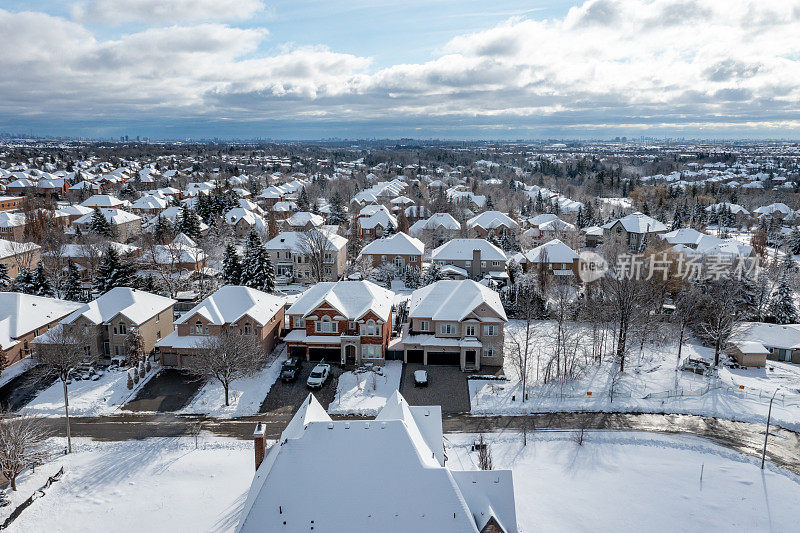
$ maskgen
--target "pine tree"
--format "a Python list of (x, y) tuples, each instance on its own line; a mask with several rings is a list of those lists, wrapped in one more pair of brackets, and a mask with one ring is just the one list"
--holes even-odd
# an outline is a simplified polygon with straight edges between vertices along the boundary
[(80, 274), (76, 264), (70, 259), (67, 265), (67, 276), (65, 281), (63, 298), (66, 300), (75, 301), (82, 301), (81, 282)]
[(795, 226), (790, 233), (787, 243), (787, 247), (789, 252), (793, 255), (800, 255), (800, 230)]
[(420, 282), (420, 274), (419, 270), (415, 267), (411, 267), (406, 270), (404, 282), (406, 287), (410, 289), (414, 289), (418, 287)]
[(200, 222), (200, 218), (194, 210), (187, 208), (185, 208), (179, 218), (178, 227), (178, 231), (182, 232), (189, 237), (196, 241), (202, 237)]
[(794, 301), (793, 291), (789, 285), (786, 272), (784, 272), (779, 279), (778, 285), (770, 300), (768, 311), (770, 319), (776, 323), (781, 324), (793, 324), (798, 322), (798, 313)]
[(583, 228), (586, 226), (585, 223), (583, 210), (582, 206), (579, 206), (576, 216), (575, 222), (577, 227), (579, 228)]
[(12, 286), (12, 290), (16, 292), (21, 292), (27, 294), (34, 294), (33, 275), (29, 269), (24, 267), (20, 269), (19, 273), (14, 280)]
[(245, 254), (242, 264), (242, 273), (240, 283), (243, 285), (267, 292), (273, 292), (275, 279), (274, 269), (269, 254), (257, 233), (252, 229), (248, 236), (245, 248)]
[(122, 262), (116, 250), (113, 246), (109, 246), (106, 250), (105, 254), (101, 263), (97, 270), (94, 288), (97, 293), (101, 295), (116, 287), (130, 287), (134, 285), (134, 268), (128, 263)]
[(340, 194), (337, 191), (332, 197), (330, 201), (330, 213), (327, 220), (327, 224), (336, 225), (346, 224), (347, 220), (344, 201)]
[(487, 196), (486, 199), (486, 209), (489, 210), (494, 210), (494, 204), (492, 199), (491, 196)]
[(8, 272), (8, 268), (6, 264), (0, 262), (0, 291), (4, 291), (8, 289), (11, 285), (11, 281)]
[(308, 211), (310, 203), (307, 192), (306, 192), (305, 188), (302, 188), (300, 193), (298, 197), (297, 204), (298, 210), (302, 212)]
[(172, 240), (175, 232), (174, 227), (171, 221), (163, 217), (159, 214), (157, 217), (156, 222), (153, 228), (153, 234), (156, 242), (165, 243)]
[(682, 220), (680, 207), (676, 207), (671, 227), (671, 230), (676, 230), (682, 227), (683, 223)]
[(444, 279), (444, 276), (442, 272), (442, 266), (435, 262), (432, 262), (426, 270), (423, 279), (423, 284), (428, 285), (437, 281)]
[(89, 229), (93, 232), (108, 237), (113, 237), (113, 228), (111, 224), (102, 213), (100, 209), (96, 207), (90, 221)]
[(47, 274), (41, 261), (39, 261), (32, 274), (32, 278), (31, 278), (33, 294), (40, 296), (54, 296), (54, 291), (50, 282)]
[(233, 244), (228, 244), (225, 251), (223, 262), (223, 281), (225, 285), (240, 285), (242, 274), (242, 265), (235, 247)]

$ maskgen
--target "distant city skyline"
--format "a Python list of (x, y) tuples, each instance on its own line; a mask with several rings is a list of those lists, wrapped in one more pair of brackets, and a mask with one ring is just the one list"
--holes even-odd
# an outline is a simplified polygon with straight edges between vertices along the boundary
[(800, 0), (635, 0), (541, 1), (405, 0), (333, 2), (310, 0), (88, 0), (79, 1), (7, 0), (0, 11), (4, 53), (0, 57), (0, 131), (19, 134), (100, 138), (145, 137), (156, 139), (292, 139), (296, 140), (394, 138), (473, 140), (640, 138), (765, 139), (800, 139)]

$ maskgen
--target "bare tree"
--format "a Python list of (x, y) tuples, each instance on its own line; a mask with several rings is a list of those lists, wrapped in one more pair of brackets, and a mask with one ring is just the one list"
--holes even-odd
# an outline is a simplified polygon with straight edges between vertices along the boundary
[(631, 326), (641, 320), (646, 320), (651, 293), (649, 284), (644, 280), (617, 273), (612, 267), (602, 279), (602, 289), (615, 319), (617, 328), (616, 357), (620, 365), (620, 370), (624, 371), (625, 363), (625, 357), (628, 347), (628, 337)]
[(493, 464), (491, 451), (488, 443), (484, 439), (483, 434), (480, 434), (478, 443), (476, 445), (478, 453), (479, 467), (482, 470), (493, 470)]
[(66, 423), (66, 433), (68, 445), (68, 453), (72, 452), (71, 445), (70, 420), (67, 382), (72, 371), (80, 365), (93, 363), (95, 357), (89, 347), (88, 332), (82, 332), (77, 326), (67, 325), (59, 325), (48, 331), (42, 340), (34, 344), (34, 356), (46, 375), (55, 375), (62, 383), (63, 388)]
[(246, 334), (231, 327), (224, 328), (219, 335), (211, 335), (205, 338), (199, 346), (196, 354), (189, 359), (188, 369), (197, 376), (209, 379), (216, 379), (222, 385), (225, 395), (225, 405), (229, 406), (229, 389), (232, 382), (253, 374), (258, 371), (265, 358), (264, 347), (259, 338), (253, 334)]
[(703, 287), (702, 307), (699, 311), (698, 329), (701, 335), (714, 344), (714, 366), (717, 367), (719, 363), (720, 352), (725, 346), (739, 320), (739, 315), (742, 310), (739, 297), (739, 286), (731, 279), (709, 280)]
[(325, 267), (332, 268), (335, 263), (335, 257), (336, 251), (330, 239), (328, 232), (315, 228), (302, 232), (298, 245), (302, 254), (306, 256), (311, 270), (311, 274), (315, 281), (320, 282), (325, 281)]
[(0, 473), (8, 480), (13, 491), (17, 491), (16, 482), (18, 475), (27, 469), (42, 463), (49, 457), (44, 442), (48, 435), (39, 418), (27, 416), (7, 418), (0, 423)]

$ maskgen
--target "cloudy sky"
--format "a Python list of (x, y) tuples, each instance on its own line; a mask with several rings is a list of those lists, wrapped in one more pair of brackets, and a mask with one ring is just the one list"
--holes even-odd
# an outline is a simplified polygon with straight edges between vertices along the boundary
[(491, 139), (638, 136), (800, 138), (800, 0), (527, 0), (275, 0), (5, 0), (0, 3), (0, 131), (52, 135), (116, 136), (125, 134), (165, 138), (202, 137), (290, 139), (392, 137)]

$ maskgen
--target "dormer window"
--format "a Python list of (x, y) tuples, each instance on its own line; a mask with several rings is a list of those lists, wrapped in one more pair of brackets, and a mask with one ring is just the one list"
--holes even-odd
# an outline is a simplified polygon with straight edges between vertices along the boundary
[(195, 324), (195, 334), (202, 335), (203, 333), (203, 327), (202, 322), (198, 320)]
[(126, 325), (124, 322), (120, 321), (118, 325), (119, 334), (125, 334), (127, 333), (126, 329)]
[(246, 335), (250, 335), (252, 334), (252, 330), (251, 325), (248, 321), (244, 325), (244, 334)]

